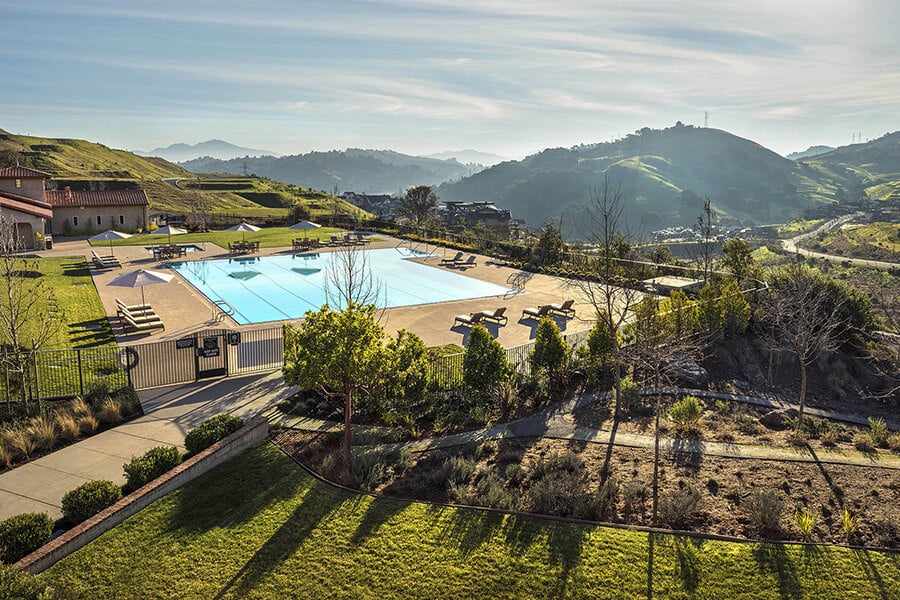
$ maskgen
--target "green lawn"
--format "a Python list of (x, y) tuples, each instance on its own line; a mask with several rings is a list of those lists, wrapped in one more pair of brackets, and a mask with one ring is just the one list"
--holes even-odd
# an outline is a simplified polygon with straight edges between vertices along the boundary
[(38, 268), (43, 273), (42, 282), (52, 290), (62, 314), (62, 324), (47, 349), (60, 349), (113, 344), (115, 341), (103, 307), (84, 259), (80, 257), (45, 257), (37, 261)]
[[(212, 242), (226, 249), (229, 243), (243, 240), (250, 241), (259, 241), (262, 248), (277, 247), (290, 247), (293, 239), (306, 237), (310, 239), (317, 238), (321, 240), (328, 241), (333, 233), (342, 236), (345, 231), (337, 228), (325, 227), (305, 232), (293, 230), (288, 227), (271, 227), (255, 232), (215, 231), (203, 233), (193, 233), (171, 236), (171, 242), (181, 244), (203, 242)], [(153, 234), (139, 234), (126, 239), (114, 241), (112, 246), (145, 245), (169, 243), (169, 236)], [(109, 247), (109, 242), (90, 242), (94, 246), (100, 248), (104, 246)]]
[(181, 598), (668, 598), (896, 598), (900, 586), (900, 555), (832, 548), (727, 543), (574, 524), (474, 510), (372, 498), (339, 490), (312, 478), (269, 443), (261, 444), (164, 498), (59, 563), (39, 577), (72, 598), (176, 597)]

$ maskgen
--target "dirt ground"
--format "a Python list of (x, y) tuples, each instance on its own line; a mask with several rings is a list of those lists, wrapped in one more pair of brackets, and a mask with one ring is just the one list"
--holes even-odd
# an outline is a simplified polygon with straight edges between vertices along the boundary
[[(659, 473), (659, 495), (689, 485), (699, 490), (702, 498), (698, 512), (685, 526), (691, 530), (750, 538), (761, 537), (749, 522), (746, 500), (758, 489), (776, 490), (784, 504), (781, 520), (781, 531), (770, 536), (779, 539), (801, 539), (793, 520), (798, 508), (808, 508), (816, 515), (817, 521), (811, 540), (825, 542), (847, 542), (840, 523), (841, 512), (846, 509), (859, 518), (858, 532), (850, 539), (853, 543), (882, 547), (900, 547), (900, 471), (870, 467), (842, 466), (812, 463), (694, 456), (662, 452)], [(491, 471), (502, 475), (510, 464), (520, 464), (527, 470), (538, 461), (567, 452), (575, 452), (584, 461), (590, 489), (598, 488), (604, 472), (616, 477), (620, 485), (620, 493), (613, 512), (604, 520), (608, 522), (653, 525), (651, 506), (652, 498), (653, 450), (610, 446), (601, 444), (544, 439), (515, 439), (415, 453), (408, 467), (374, 490), (389, 496), (440, 502), (448, 502), (448, 491), (434, 484), (434, 475), (448, 457), (458, 455), (473, 456), (477, 463), (472, 483), (482, 474)], [(296, 459), (329, 478), (339, 480), (339, 436), (286, 430), (275, 436), (275, 441)], [(628, 513), (621, 491), (633, 481), (648, 485), (646, 499)], [(523, 494), (523, 489), (509, 488), (513, 496)], [(329, 467), (323, 474), (323, 461)]]

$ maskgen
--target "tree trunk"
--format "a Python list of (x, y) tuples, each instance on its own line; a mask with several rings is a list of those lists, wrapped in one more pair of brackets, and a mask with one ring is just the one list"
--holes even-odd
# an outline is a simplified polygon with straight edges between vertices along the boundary
[(798, 415), (797, 426), (797, 430), (798, 432), (802, 430), (804, 415), (805, 404), (807, 388), (807, 366), (805, 362), (801, 360), (800, 362), (801, 374), (801, 379), (800, 398)]
[(351, 414), (352, 404), (351, 389), (350, 385), (345, 384), (344, 389), (344, 398), (345, 402), (344, 411), (344, 434), (343, 453), (345, 480), (349, 480), (351, 465), (351, 443), (352, 439), (351, 426)]
[(659, 466), (660, 444), (660, 420), (661, 398), (659, 391), (661, 384), (661, 377), (657, 374), (654, 382), (657, 392), (655, 399), (655, 425), (654, 458), (652, 486), (652, 519), (655, 524), (658, 514), (659, 484)]

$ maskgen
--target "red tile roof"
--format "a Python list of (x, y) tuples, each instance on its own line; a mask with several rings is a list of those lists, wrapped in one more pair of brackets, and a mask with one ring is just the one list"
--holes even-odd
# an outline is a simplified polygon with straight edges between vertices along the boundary
[(107, 206), (143, 206), (149, 204), (144, 190), (48, 190), (46, 194), (48, 201), (55, 207)]
[(50, 174), (30, 168), (16, 166), (0, 169), (0, 178), (7, 179), (14, 179), (12, 178), (25, 179), (32, 178), (49, 179), (53, 177)]
[(48, 219), (52, 219), (52, 209), (50, 204), (37, 200), (4, 191), (0, 191), (0, 207), (21, 212)]

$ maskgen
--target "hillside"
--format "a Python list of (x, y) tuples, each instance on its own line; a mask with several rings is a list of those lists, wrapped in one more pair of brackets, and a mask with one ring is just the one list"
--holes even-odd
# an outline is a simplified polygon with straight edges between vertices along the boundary
[(679, 125), (663, 130), (643, 129), (615, 142), (545, 150), (522, 160), (502, 163), (458, 182), (441, 185), (438, 190), (441, 200), (490, 200), (536, 227), (545, 221), (561, 218), (570, 235), (579, 235), (576, 224), (585, 221), (584, 208), (589, 200), (589, 190), (600, 186), (606, 176), (613, 185), (621, 184), (624, 197), (628, 199), (627, 214), (630, 226), (648, 229), (675, 223), (691, 224), (702, 209), (702, 197), (709, 197), (722, 222), (767, 223), (787, 221), (797, 216), (803, 209), (816, 204), (861, 199), (865, 194), (863, 182), (882, 185), (890, 168), (900, 171), (900, 159), (885, 151), (877, 154), (873, 173), (855, 165), (838, 149), (810, 160), (796, 163), (750, 141), (720, 130)]
[(314, 189), (348, 191), (376, 194), (381, 193), (396, 193), (415, 185), (426, 184), (433, 185), (471, 175), (473, 169), (454, 160), (440, 160), (406, 155), (391, 151), (377, 150), (348, 149), (343, 151), (318, 152), (280, 157), (262, 157), (235, 159), (227, 161), (205, 158), (184, 162), (182, 166), (196, 173), (207, 173), (211, 172), (236, 174), (246, 172), (276, 180), (308, 186)]
[(900, 131), (886, 134), (880, 138), (863, 144), (855, 144), (838, 148), (801, 161), (807, 165), (835, 179), (844, 180), (836, 187), (837, 199), (841, 199), (863, 190), (869, 198), (881, 201), (900, 201)]
[(791, 160), (799, 160), (805, 158), (809, 158), (820, 155), (835, 149), (834, 147), (821, 145), (810, 146), (807, 150), (787, 154), (786, 157)]
[(222, 140), (214, 139), (192, 145), (181, 143), (175, 143), (165, 147), (159, 147), (147, 152), (135, 151), (137, 155), (145, 157), (160, 157), (172, 162), (182, 162), (202, 157), (209, 157), (226, 160), (248, 156), (258, 156), (269, 155), (278, 156), (275, 152), (250, 148), (241, 147)]

